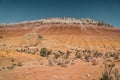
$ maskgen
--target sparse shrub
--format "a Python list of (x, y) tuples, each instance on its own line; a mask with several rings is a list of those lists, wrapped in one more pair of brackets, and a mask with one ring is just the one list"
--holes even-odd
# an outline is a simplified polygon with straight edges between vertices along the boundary
[(0, 39), (4, 38), (2, 37), (4, 36), (0, 35)]
[(80, 52), (76, 52), (75, 57), (77, 58), (81, 58), (81, 56)]
[(74, 60), (72, 60), (71, 65), (75, 64)]
[(119, 59), (119, 55), (118, 54), (114, 54), (114, 59), (116, 59), (114, 60)]
[(15, 69), (13, 68), (17, 65), (16, 64), (12, 64), (12, 65), (7, 67), (7, 69), (12, 70), (10, 69)]
[(93, 53), (93, 57), (97, 58), (102, 56), (102, 53), (96, 51)]
[(33, 54), (37, 53), (39, 51), (37, 47), (29, 47), (25, 49), (25, 52)]
[(57, 65), (60, 65), (62, 67), (67, 67), (67, 66), (63, 61), (59, 60), (57, 63)]
[(14, 68), (14, 66), (8, 66), (8, 67), (6, 68), (10, 70)]
[(14, 62), (15, 61), (13, 57), (11, 60), (11, 62)]
[[(115, 76), (116, 74), (112, 72), (116, 69), (113, 70), (113, 69), (115, 66), (115, 64), (113, 63), (109, 64), (108, 64), (106, 68), (105, 66), (105, 69), (103, 73), (102, 74), (102, 78), (99, 80), (118, 80), (120, 79), (116, 79)], [(118, 74), (118, 73), (117, 72), (117, 74)]]
[(67, 51), (65, 57), (65, 59), (68, 59), (70, 55), (71, 52), (69, 51)]
[(60, 59), (57, 63), (57, 65), (63, 65), (63, 63)]
[(16, 63), (11, 64), (15, 66), (16, 66)]
[(110, 57), (114, 57), (114, 53), (111, 53), (110, 51), (109, 55), (110, 53)]
[(91, 51), (87, 49), (81, 51), (84, 53), (91, 53)]
[(106, 70), (102, 75), (102, 78), (99, 80), (114, 80), (112, 78)]
[(66, 64), (62, 64), (61, 67), (67, 67), (67, 65)]
[(89, 55), (85, 55), (85, 59), (88, 63), (90, 60), (90, 56)]
[(70, 62), (67, 58), (65, 61), (65, 64), (71, 63)]
[(41, 39), (43, 39), (43, 38), (40, 34), (36, 33), (27, 33), (29, 34), (25, 34), (21, 43), (24, 44), (26, 44), (30, 46), (37, 46), (40, 42), (41, 44)]
[(120, 80), (120, 75), (118, 69), (115, 68), (114, 75), (115, 73), (115, 80)]
[(109, 55), (111, 54), (107, 53), (106, 52), (105, 57), (109, 58), (111, 56)]
[(0, 71), (2, 71), (2, 68), (0, 66)]
[(120, 76), (119, 71), (115, 68), (112, 72), (110, 71), (109, 73), (109, 70), (105, 70), (102, 75), (102, 78), (99, 80), (120, 80)]
[(7, 68), (3, 66), (2, 69), (6, 69)]
[(20, 61), (19, 63), (18, 61), (17, 66), (23, 66), (23, 65)]
[(97, 65), (97, 60), (95, 59), (92, 60), (92, 65)]
[(61, 55), (58, 53), (54, 53), (55, 60), (56, 59), (58, 59)]
[(116, 56), (116, 60), (119, 55), (117, 53), (113, 53), (109, 52), (110, 53), (106, 53), (105, 56), (105, 57), (109, 58), (110, 57), (114, 57), (115, 58)]
[(51, 49), (50, 51), (45, 48), (41, 48), (40, 53), (41, 56), (43, 57), (47, 57), (52, 53)]
[(53, 61), (52, 60), (48, 60), (48, 64), (51, 66), (53, 66)]
[(38, 35), (38, 39), (42, 39), (43, 37), (40, 35)]
[(65, 53), (59, 50), (57, 51), (59, 52), (62, 57)]

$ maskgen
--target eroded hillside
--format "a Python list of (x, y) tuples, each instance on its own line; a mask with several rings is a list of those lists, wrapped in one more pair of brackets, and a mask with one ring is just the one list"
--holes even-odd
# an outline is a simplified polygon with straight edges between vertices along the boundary
[(67, 18), (50, 18), (48, 19), (44, 19), (33, 21), (28, 21), (20, 23), (10, 24), (4, 25), (0, 25), (0, 80), (105, 80), (114, 78), (115, 79), (120, 78), (119, 72), (120, 70), (119, 68), (120, 64), (119, 65), (120, 59), (120, 29), (111, 25), (105, 23), (100, 21), (96, 21), (91, 19), (87, 19), (81, 18), (83, 19)]

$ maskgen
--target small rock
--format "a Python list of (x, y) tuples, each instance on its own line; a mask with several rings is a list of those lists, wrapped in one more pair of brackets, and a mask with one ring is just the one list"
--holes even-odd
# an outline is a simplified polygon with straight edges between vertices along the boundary
[(90, 74), (86, 74), (87, 77), (90, 77)]

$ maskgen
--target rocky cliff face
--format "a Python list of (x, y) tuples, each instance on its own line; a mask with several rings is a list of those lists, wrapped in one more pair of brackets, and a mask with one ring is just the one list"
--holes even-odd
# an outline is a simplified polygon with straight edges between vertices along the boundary
[(43, 19), (32, 21), (27, 21), (19, 23), (3, 25), (1, 25), (0, 30), (0, 34), (2, 35), (19, 36), (23, 35), (27, 33), (32, 33), (32, 32), (36, 33), (40, 33), (42, 35), (68, 35), (66, 34), (71, 35), (98, 35), (102, 36), (106, 35), (107, 36), (109, 35), (120, 36), (120, 29), (112, 26), (112, 25), (107, 24), (101, 21), (97, 21), (92, 19), (86, 18), (77, 19), (73, 18), (46, 18), (48, 19)]
[(8, 26), (19, 25), (30, 24), (34, 24), (32, 25), (36, 24), (40, 25), (47, 24), (89, 24), (100, 25), (98, 26), (103, 25), (112, 26), (101, 21), (97, 21), (89, 18), (82, 18), (78, 19), (74, 18), (46, 18), (48, 19), (43, 19), (31, 21), (26, 21), (18, 23), (13, 23), (12, 25), (12, 23), (7, 25), (3, 24), (0, 25), (1, 26)]

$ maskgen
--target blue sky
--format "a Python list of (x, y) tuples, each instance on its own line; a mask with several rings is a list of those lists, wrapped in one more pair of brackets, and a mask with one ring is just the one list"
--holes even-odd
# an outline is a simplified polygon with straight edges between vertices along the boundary
[(28, 20), (36, 20), (44, 18), (61, 17), (67, 17), (84, 18), (91, 18), (97, 20), (103, 21), (107, 23), (111, 24), (115, 26), (120, 27), (120, 0), (0, 0), (0, 23), (7, 23), (20, 22)]

